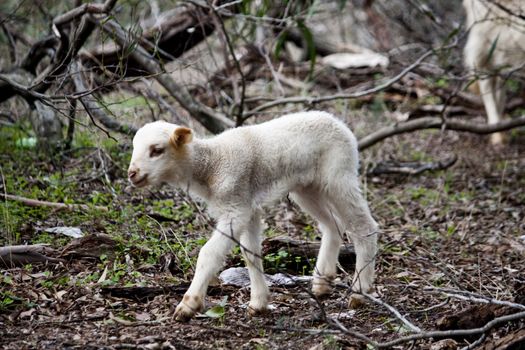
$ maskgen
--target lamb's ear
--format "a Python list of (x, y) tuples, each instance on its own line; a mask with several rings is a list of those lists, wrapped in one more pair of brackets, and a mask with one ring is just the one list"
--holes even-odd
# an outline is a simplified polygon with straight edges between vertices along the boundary
[(177, 127), (173, 133), (170, 138), (170, 144), (176, 149), (181, 147), (182, 146), (191, 142), (193, 137), (193, 134), (191, 129), (184, 127)]

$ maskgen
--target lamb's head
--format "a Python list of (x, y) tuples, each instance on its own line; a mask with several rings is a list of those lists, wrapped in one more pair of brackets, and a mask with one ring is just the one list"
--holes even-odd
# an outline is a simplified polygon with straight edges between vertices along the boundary
[(165, 182), (170, 182), (178, 180), (182, 176), (188, 172), (188, 166), (189, 144), (192, 140), (193, 135), (191, 130), (187, 128), (161, 121), (151, 123), (147, 124), (138, 130), (133, 140), (133, 151), (128, 173), (128, 179), (135, 187), (142, 187), (150, 185), (159, 185)]

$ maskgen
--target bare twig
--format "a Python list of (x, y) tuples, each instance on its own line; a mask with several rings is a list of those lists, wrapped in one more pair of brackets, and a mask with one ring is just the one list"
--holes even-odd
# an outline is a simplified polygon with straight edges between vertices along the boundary
[(87, 211), (93, 209), (102, 211), (106, 211), (110, 210), (106, 207), (86, 205), (87, 204), (70, 204), (55, 202), (43, 201), (7, 194), (0, 194), (2, 196), (9, 200), (17, 201), (22, 203), (28, 206), (35, 207), (48, 207), (59, 210), (66, 210), (75, 211), (73, 210)]
[(284, 104), (293, 103), (304, 103), (309, 105), (340, 99), (348, 99), (357, 98), (379, 92), (389, 87), (401, 79), (409, 72), (418, 66), (427, 58), (431, 56), (434, 52), (434, 50), (429, 50), (410, 65), (404, 69), (397, 75), (381, 84), (373, 88), (361, 91), (350, 93), (343, 93), (326, 96), (314, 97), (297, 96), (284, 98), (272, 101), (261, 105), (245, 113), (243, 118), (245, 119), (265, 110), (271, 108)]
[(421, 332), (420, 328), (414, 325), (409, 321), (396, 309), (390, 305), (383, 301), (378, 298), (377, 298), (372, 295), (367, 293), (363, 293), (364, 296), (369, 299), (375, 303), (380, 305), (386, 308), (387, 309), (406, 326), (411, 330), (417, 333)]
[(337, 328), (343, 332), (361, 340), (362, 340), (371, 345), (375, 347), (377, 347), (378, 343), (372, 339), (361, 333), (354, 330), (350, 330), (340, 323), (337, 319), (333, 318), (329, 318), (327, 322), (336, 328)]
[[(127, 134), (135, 133), (138, 129), (130, 125), (121, 124), (121, 123), (110, 117), (105, 113), (97, 101), (90, 95), (84, 95), (83, 93), (89, 91), (82, 77), (78, 65), (75, 61), (72, 65), (73, 71), (71, 75), (77, 92), (83, 94), (83, 96), (79, 98), (86, 111), (91, 118), (95, 126), (97, 126), (94, 119), (96, 119), (109, 129), (122, 133)], [(102, 129), (102, 131), (107, 132)]]
[(59, 26), (70, 22), (77, 18), (79, 18), (88, 13), (97, 14), (108, 13), (116, 4), (117, 0), (106, 0), (103, 4), (91, 3), (86, 3), (67, 12), (54, 18), (53, 25)]
[(500, 305), (525, 310), (525, 305), (508, 301), (504, 301), (481, 295), (480, 294), (467, 291), (447, 288), (431, 287), (426, 287), (425, 290), (437, 291), (443, 293), (447, 296), (463, 300), (471, 301), (479, 303)]
[(189, 113), (205, 127), (213, 133), (218, 133), (230, 127), (234, 127), (234, 123), (223, 115), (200, 103), (194, 100), (186, 88), (176, 83), (174, 79), (162, 69), (159, 63), (141, 46), (116, 23), (115, 21), (111, 20), (100, 23), (95, 17), (90, 17), (92, 21), (101, 25), (103, 30), (113, 37), (116, 42), (123, 47), (133, 47), (129, 55), (143, 67), (145, 71), (151, 74)]
[[(236, 125), (238, 126), (242, 124), (243, 118), (243, 112), (244, 104), (246, 89), (246, 79), (238, 59), (237, 59), (233, 45), (229, 36), (226, 29), (224, 22), (214, 6), (210, 4), (210, 7), (213, 13), (216, 20), (221, 28), (222, 33), (227, 46), (236, 68), (240, 76), (241, 82), (241, 90), (239, 100), (234, 102), (238, 107), (236, 115)], [(232, 84), (236, 84), (234, 80), (232, 80)]]
[(503, 323), (525, 318), (525, 311), (520, 312), (495, 318), (482, 327), (470, 329), (451, 330), (443, 331), (437, 331), (423, 332), (403, 337), (387, 342), (381, 343), (377, 343), (377, 348), (390, 348), (394, 346), (416, 340), (432, 338), (453, 337), (465, 336), (485, 333), (497, 325)]

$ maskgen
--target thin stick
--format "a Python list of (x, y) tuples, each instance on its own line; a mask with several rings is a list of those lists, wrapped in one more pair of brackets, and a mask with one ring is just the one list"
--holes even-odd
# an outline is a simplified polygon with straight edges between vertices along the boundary
[(5, 194), (0, 194), (7, 199), (20, 202), (28, 206), (35, 207), (49, 207), (60, 210), (68, 210), (72, 211), (77, 210), (87, 211), (91, 209), (94, 209), (107, 212), (109, 210), (107, 207), (97, 206), (92, 206), (84, 204), (69, 204), (56, 202), (42, 201), (23, 197), (15, 195)]
[(404, 343), (415, 340), (430, 338), (452, 337), (478, 334), (485, 333), (498, 324), (511, 321), (520, 319), (525, 318), (525, 311), (520, 312), (496, 318), (486, 324), (482, 327), (470, 329), (453, 330), (443, 331), (437, 331), (423, 332), (404, 337), (399, 338), (388, 342), (376, 344), (378, 348), (390, 348), (396, 345)]
[(369, 294), (365, 293), (363, 293), (364, 296), (369, 299), (375, 303), (380, 305), (386, 308), (392, 313), (406, 326), (413, 331), (417, 333), (421, 332), (422, 330), (418, 327), (413, 324), (404, 317), (400, 312), (390, 305), (375, 297)]
[(245, 119), (262, 111), (279, 105), (291, 103), (300, 103), (313, 104), (340, 99), (346, 99), (357, 98), (379, 92), (389, 87), (404, 77), (408, 73), (421, 64), (425, 59), (434, 54), (435, 50), (429, 50), (409, 66), (402, 70), (399, 74), (383, 83), (373, 88), (361, 91), (350, 93), (342, 93), (328, 96), (314, 97), (306, 97), (300, 96), (290, 97), (272, 101), (261, 105), (244, 114), (244, 119)]

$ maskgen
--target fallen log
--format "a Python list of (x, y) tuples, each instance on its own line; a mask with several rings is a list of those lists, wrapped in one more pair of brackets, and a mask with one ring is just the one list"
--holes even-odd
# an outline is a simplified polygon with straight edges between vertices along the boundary
[(117, 242), (108, 235), (100, 233), (85, 236), (72, 240), (61, 252), (60, 256), (68, 259), (75, 258), (81, 258), (85, 257), (92, 258), (99, 258), (104, 255), (111, 259), (115, 254)]
[[(143, 287), (139, 286), (125, 287), (105, 287), (101, 288), (101, 295), (119, 298), (132, 299), (141, 302), (145, 302), (159, 295), (183, 295), (189, 287), (189, 283), (182, 283), (177, 285), (167, 286)], [(224, 286), (219, 287), (211, 286), (208, 289), (207, 295), (213, 296), (225, 294), (230, 288)], [(231, 288), (233, 290), (237, 290), (237, 288)]]
[[(262, 256), (265, 257), (266, 269), (271, 270), (276, 269), (280, 271), (282, 269), (292, 272), (298, 272), (302, 273), (305, 266), (310, 269), (314, 267), (313, 259), (317, 258), (320, 247), (320, 242), (315, 242), (302, 240), (298, 240), (285, 236), (277, 236), (279, 237), (270, 238), (263, 241), (263, 247)], [(352, 269), (355, 264), (355, 251), (352, 245), (346, 244), (342, 244), (340, 249), (339, 260), (340, 265), (346, 269)], [(272, 257), (278, 257), (276, 263)], [(286, 252), (286, 254), (280, 253), (281, 252)]]
[(20, 245), (0, 247), (0, 265), (7, 268), (11, 268), (28, 264), (51, 262), (55, 263), (64, 261), (63, 259), (55, 258), (46, 255), (54, 252), (54, 250), (45, 244), (37, 244), (33, 245)]

